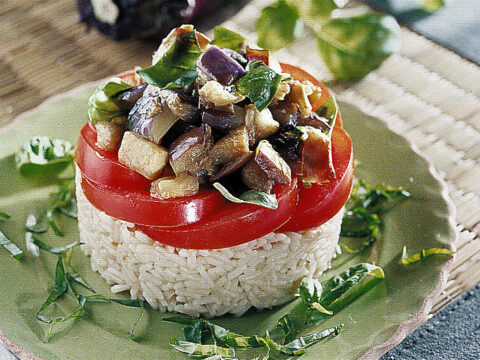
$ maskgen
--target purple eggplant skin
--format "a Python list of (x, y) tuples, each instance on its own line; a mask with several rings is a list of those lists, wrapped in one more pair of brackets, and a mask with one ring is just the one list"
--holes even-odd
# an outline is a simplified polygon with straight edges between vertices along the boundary
[(229, 132), (237, 128), (245, 123), (245, 109), (238, 106), (234, 106), (234, 114), (230, 115), (214, 114), (207, 112), (203, 112), (202, 117), (202, 122), (209, 125), (214, 129), (219, 130), (225, 132)]
[(297, 126), (299, 122), (300, 118), (300, 112), (299, 107), (295, 103), (291, 103), (281, 102), (278, 106), (269, 108), (271, 112), (274, 119), (279, 123), (281, 128), (289, 126)]
[(203, 72), (216, 81), (225, 86), (228, 86), (232, 84), (246, 73), (243, 67), (239, 63), (216, 46), (212, 46), (198, 59), (197, 65)]
[(114, 40), (123, 40), (134, 37), (160, 40), (173, 28), (185, 23), (191, 23), (192, 20), (199, 17), (220, 5), (222, 0), (171, 0), (167, 1), (149, 0), (117, 0), (113, 3), (119, 8), (119, 15), (115, 23), (111, 25), (96, 19), (93, 7), (90, 0), (77, 0), (77, 9), (80, 21), (86, 24), (89, 28), (93, 27)]
[(249, 151), (248, 153), (244, 154), (232, 161), (226, 164), (214, 175), (209, 179), (210, 182), (214, 182), (231, 174), (238, 170), (242, 167), (253, 157), (254, 153), (253, 151)]
[(246, 57), (245, 57), (241, 54), (240, 53), (233, 50), (232, 49), (224, 48), (222, 51), (236, 61), (245, 68), (248, 63), (248, 61)]
[(116, 95), (116, 103), (122, 107), (128, 108), (132, 109), (135, 104), (143, 95), (144, 92), (148, 85), (149, 84), (144, 84), (140, 85), (134, 86), (133, 87), (123, 90)]
[(196, 127), (189, 131), (183, 134), (179, 137), (171, 144), (169, 148), (170, 158), (172, 162), (176, 161), (185, 153), (190, 149), (196, 145), (200, 145), (204, 143), (207, 139), (205, 138), (208, 136), (207, 127), (206, 125), (201, 125), (200, 127)]

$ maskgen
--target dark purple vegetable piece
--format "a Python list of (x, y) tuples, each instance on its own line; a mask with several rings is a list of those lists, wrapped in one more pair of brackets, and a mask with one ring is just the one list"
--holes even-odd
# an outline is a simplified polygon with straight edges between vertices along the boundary
[(234, 108), (235, 105), (231, 104), (220, 106), (218, 106), (202, 97), (199, 97), (198, 106), (200, 110), (200, 111), (207, 112), (213, 115), (218, 115), (223, 116), (228, 115), (232, 115), (235, 113)]
[(269, 107), (274, 119), (279, 123), (281, 128), (288, 126), (294, 126), (298, 125), (300, 117), (300, 113), (298, 105), (294, 103), (282, 102), (276, 107)]
[(198, 111), (197, 106), (193, 105), (194, 99), (191, 97), (173, 90), (159, 90), (159, 95), (168, 105), (168, 106), (173, 113), (182, 120), (188, 122), (194, 122), (198, 117)]
[(132, 108), (138, 100), (142, 97), (144, 92), (148, 85), (149, 84), (144, 84), (140, 85), (137, 85), (121, 91), (115, 96), (117, 104), (122, 107), (128, 108), (128, 107)]
[(224, 48), (221, 50), (244, 67), (246, 66), (248, 62), (247, 58), (238, 52), (228, 48)]
[(273, 186), (273, 181), (270, 180), (267, 175), (260, 167), (256, 162), (254, 158), (251, 158), (247, 163), (241, 170), (242, 174), (242, 179), (244, 183), (248, 188), (257, 190), (262, 191), (266, 193), (271, 193)]
[(234, 105), (233, 108), (234, 114), (230, 115), (213, 114), (209, 112), (203, 112), (202, 117), (202, 122), (209, 125), (213, 128), (227, 132), (231, 131), (237, 128), (245, 123), (245, 109)]
[(190, 23), (194, 18), (202, 15), (219, 4), (220, 0), (173, 0), (169, 1), (147, 0), (121, 0), (113, 2), (119, 11), (119, 15), (113, 24), (109, 24), (100, 20), (95, 14), (94, 9), (90, 0), (77, 0), (77, 7), (80, 21), (86, 23), (88, 27), (94, 27), (106, 35), (116, 40), (124, 40), (132, 37), (145, 38), (151, 38), (160, 40), (173, 28), (183, 23)]
[(231, 174), (238, 170), (246, 164), (252, 157), (254, 153), (255, 152), (251, 151), (237, 158), (231, 162), (224, 165), (215, 175), (210, 178), (210, 182), (214, 182)]
[(147, 90), (140, 99), (136, 102), (134, 107), (129, 112), (127, 123), (127, 130), (134, 132), (146, 139), (158, 144), (160, 143), (163, 137), (175, 123), (179, 119), (169, 108), (156, 94), (154, 91), (150, 92)]
[(310, 126), (318, 129), (322, 131), (322, 132), (326, 132), (330, 130), (332, 128), (331, 127), (328, 123), (328, 119), (325, 118), (320, 116), (314, 112), (312, 112), (309, 117), (306, 117), (299, 119), (298, 125), (305, 126)]
[(284, 184), (290, 184), (291, 180), (291, 169), (279, 153), (275, 151), (268, 141), (262, 140), (257, 147), (255, 154), (255, 161), (260, 167), (267, 175), (269, 179), (277, 183)]
[(169, 148), (173, 141), (175, 141), (178, 137), (187, 132), (195, 128), (196, 128), (196, 126), (192, 124), (184, 122), (185, 121), (177, 121), (164, 136), (162, 139), (162, 146)]
[(276, 133), (267, 138), (269, 142), (273, 147), (291, 166), (293, 162), (301, 161), (302, 140), (303, 132), (298, 129), (292, 125), (288, 125), (280, 129), (277, 133)]
[(216, 46), (211, 46), (199, 59), (197, 65), (203, 72), (216, 81), (225, 86), (231, 85), (232, 84), (246, 73), (243, 67), (239, 63)]

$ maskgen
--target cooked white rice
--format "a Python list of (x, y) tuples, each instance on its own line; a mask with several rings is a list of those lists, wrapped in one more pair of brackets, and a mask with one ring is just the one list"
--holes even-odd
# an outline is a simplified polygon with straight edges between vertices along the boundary
[(76, 172), (79, 228), (83, 251), (91, 257), (92, 270), (99, 272), (111, 286), (112, 292), (129, 291), (132, 298), (146, 300), (155, 310), (177, 312), (193, 316), (213, 317), (228, 313), (241, 315), (251, 307), (262, 309), (281, 304), (291, 299), (302, 278), (319, 276), (329, 265), (338, 242), (343, 209), (326, 223), (316, 228), (300, 232), (272, 233), (244, 244), (224, 249), (204, 250), (181, 249), (162, 244), (135, 230), (133, 224), (111, 217), (90, 204), (84, 195), (80, 183), (80, 171)]

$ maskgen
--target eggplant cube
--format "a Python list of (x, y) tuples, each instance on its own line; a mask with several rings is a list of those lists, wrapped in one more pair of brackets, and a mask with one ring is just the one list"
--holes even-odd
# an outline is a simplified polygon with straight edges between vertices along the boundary
[(280, 126), (278, 122), (274, 119), (270, 110), (267, 108), (259, 112), (257, 111), (255, 118), (255, 132), (256, 140), (263, 139), (271, 135), (277, 131)]
[(199, 183), (196, 177), (192, 175), (186, 173), (182, 173), (177, 177), (163, 177), (156, 180), (151, 184), (151, 195), (158, 198), (166, 199), (187, 196), (191, 196), (197, 194), (199, 190)]
[(97, 140), (96, 144), (103, 149), (108, 151), (112, 151), (117, 150), (122, 140), (123, 135), (125, 128), (123, 125), (121, 125), (106, 121), (98, 121), (95, 125), (97, 132)]
[(289, 166), (281, 156), (275, 151), (270, 143), (265, 140), (261, 140), (256, 149), (255, 156), (255, 161), (260, 167), (267, 175), (269, 179), (275, 182), (282, 184), (290, 184), (291, 180), (291, 170)]
[(161, 146), (155, 144), (130, 131), (126, 131), (123, 137), (118, 154), (119, 161), (131, 169), (139, 173), (149, 179), (153, 180), (159, 177), (163, 169), (166, 165), (168, 161), (168, 151)]
[(199, 91), (199, 95), (208, 101), (213, 103), (217, 106), (221, 106), (226, 105), (237, 103), (245, 99), (243, 95), (238, 94), (234, 94), (226, 90), (221, 84), (216, 81), (208, 81)]
[(245, 154), (249, 152), (249, 138), (248, 131), (245, 125), (243, 125), (228, 134), (217, 141), (213, 147), (210, 153), (213, 158), (217, 164), (224, 164), (232, 161), (238, 157)]
[(267, 175), (257, 163), (253, 157), (241, 170), (242, 174), (242, 179), (245, 185), (251, 189), (262, 191), (266, 193), (271, 193), (273, 186), (273, 181), (270, 180)]

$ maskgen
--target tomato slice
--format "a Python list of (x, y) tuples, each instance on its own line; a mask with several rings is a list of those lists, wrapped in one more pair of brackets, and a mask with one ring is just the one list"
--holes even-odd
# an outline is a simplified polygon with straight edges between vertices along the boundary
[(192, 249), (214, 249), (235, 246), (261, 237), (275, 230), (287, 222), (296, 208), (297, 202), (297, 181), (295, 177), (289, 186), (276, 185), (274, 191), (277, 196), (278, 208), (274, 210), (253, 205), (241, 204), (230, 204), (228, 209), (200, 222), (191, 225), (168, 228), (138, 226), (134, 227), (153, 239), (162, 243), (176, 247)]
[(101, 185), (105, 185), (113, 187), (128, 189), (150, 190), (151, 181), (137, 172), (132, 170), (118, 161), (118, 155), (116, 151), (107, 151), (101, 148), (96, 145), (97, 135), (95, 128), (91, 123), (87, 123), (82, 128), (77, 142), (75, 154), (75, 160), (83, 175), (92, 181)]
[(338, 128), (334, 128), (332, 135), (332, 159), (336, 175), (336, 177), (327, 183), (313, 184), (309, 188), (305, 188), (302, 184), (299, 184), (299, 201), (294, 214), (288, 223), (287, 223), (277, 231), (283, 232), (288, 231), (299, 231), (314, 227), (319, 226), (334, 216), (345, 204), (349, 197), (353, 181), (354, 173), (354, 161), (352, 143), (350, 136), (342, 129)]

